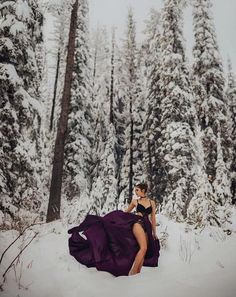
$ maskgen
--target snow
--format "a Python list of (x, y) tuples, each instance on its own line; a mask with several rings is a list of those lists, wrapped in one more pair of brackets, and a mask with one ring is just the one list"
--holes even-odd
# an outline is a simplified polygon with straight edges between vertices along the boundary
[(30, 16), (31, 10), (28, 4), (27, 3), (27, 2), (21, 0), (17, 0), (19, 1), (16, 4), (16, 13), (21, 20), (30, 19)]
[[(168, 233), (166, 248), (161, 248), (158, 268), (143, 267), (141, 273), (133, 276), (127, 276), (115, 277), (107, 272), (98, 271), (94, 268), (88, 268), (82, 265), (69, 255), (67, 230), (75, 225), (68, 225), (61, 220), (39, 226), (33, 226), (25, 232), (25, 236), (16, 242), (4, 255), (1, 267), (1, 276), (13, 258), (19, 251), (20, 245), (25, 245), (33, 236), (35, 232), (39, 232), (37, 236), (28, 247), (24, 250), (16, 267), (16, 273), (12, 269), (8, 272), (6, 281), (3, 286), (2, 297), (16, 296), (27, 297), (44, 297), (48, 296), (67, 297), (73, 297), (82, 296), (86, 297), (101, 296), (131, 296), (140, 297), (145, 295), (150, 297), (155, 296), (167, 297), (171, 296), (214, 297), (234, 297), (236, 290), (235, 276), (236, 262), (235, 252), (236, 246), (236, 207), (234, 211), (232, 230), (232, 235), (227, 235), (221, 229), (210, 227), (201, 231), (191, 230), (189, 226), (182, 223), (174, 223), (161, 214), (157, 215), (158, 226), (157, 231), (160, 241), (164, 238), (164, 232)], [(1, 253), (18, 235), (15, 230), (0, 232), (1, 246)]]
[[(141, 274), (130, 277), (116, 277), (106, 272), (100, 272), (93, 268), (86, 268), (69, 255), (67, 230), (71, 227), (68, 222), (75, 220), (93, 205), (103, 206), (102, 212), (110, 208), (111, 198), (116, 195), (111, 190), (109, 195), (103, 193), (106, 185), (100, 174), (93, 186), (95, 191), (89, 196), (85, 190), (90, 187), (84, 165), (90, 143), (85, 136), (90, 134), (90, 126), (83, 109), (73, 114), (82, 125), (84, 133), (71, 144), (71, 149), (85, 148), (82, 154), (75, 154), (68, 164), (76, 172), (71, 181), (80, 186), (80, 199), (69, 201), (62, 195), (62, 213), (65, 209), (67, 213), (63, 220), (34, 227), (26, 232), (6, 253), (0, 266), (1, 276), (22, 247), (38, 232), (37, 236), (21, 256), (19, 262), (8, 272), (1, 296), (34, 296), (75, 296), (96, 296), (100, 294), (104, 296), (150, 296), (175, 297), (182, 296), (231, 297), (236, 295), (235, 273), (236, 263), (235, 251), (236, 245), (236, 206), (232, 206), (234, 216), (231, 235), (227, 235), (222, 229), (210, 227), (200, 232), (182, 223), (171, 222), (162, 214), (158, 214), (157, 220), (159, 224), (157, 232), (162, 244), (160, 260), (158, 268), (143, 267)], [(42, 96), (45, 102), (50, 101), (54, 86), (57, 52), (60, 41), (58, 34), (61, 28), (53, 12), (62, 1), (51, 0), (47, 11), (45, 10), (44, 34), (47, 78)], [(188, 136), (190, 132), (185, 121), (180, 125), (172, 121), (162, 133), (169, 141), (163, 141), (163, 145), (171, 154), (166, 153), (163, 159), (169, 162), (169, 173), (173, 176), (187, 163), (186, 156), (176, 155), (178, 150), (184, 151), (187, 144), (192, 145), (193, 139)], [(96, 98), (99, 109), (108, 111), (107, 88), (110, 77), (110, 57), (107, 38), (99, 49), (103, 55), (97, 63), (97, 77), (94, 89), (97, 90)], [(107, 132), (108, 138), (107, 146), (101, 142), (95, 159), (101, 161), (107, 172), (101, 166), (96, 168), (106, 175), (113, 191), (116, 185), (114, 158), (111, 152), (114, 145), (112, 137), (108, 132), (112, 131), (102, 117), (99, 120), (102, 137)], [(0, 64), (1, 74), (0, 79), (7, 81), (18, 87), (15, 96), (23, 95), (22, 107), (37, 111), (42, 119), (45, 111), (40, 102), (21, 87), (23, 81), (12, 64)], [(9, 26), (13, 35), (17, 33), (23, 36), (27, 30), (23, 21), (30, 18), (32, 12), (23, 0), (18, 0), (16, 10), (19, 20), (15, 20), (10, 14), (0, 21), (0, 27)], [(179, 61), (184, 61), (182, 55), (178, 53), (172, 54), (170, 45), (166, 44), (166, 55), (162, 58), (166, 68), (163, 77), (167, 78), (171, 75), (186, 84), (184, 75), (180, 76), (184, 69), (179, 68)], [(211, 186), (207, 181), (207, 176), (203, 175), (200, 179), (196, 195), (198, 199), (193, 205), (191, 218), (202, 207), (203, 218), (208, 217), (209, 205), (207, 195), (211, 191)], [(216, 141), (212, 127), (208, 127), (203, 135), (199, 130), (194, 144), (197, 152), (192, 158), (198, 160), (198, 167), (188, 168), (191, 177), (195, 170), (199, 177), (205, 160), (202, 140), (204, 135)], [(211, 66), (212, 61), (220, 59), (219, 53), (210, 42), (211, 34), (207, 33), (206, 50), (202, 52), (198, 48), (194, 49), (195, 67), (203, 60), (204, 64)], [(224, 114), (220, 112), (224, 105), (223, 96), (217, 97), (212, 93), (201, 105), (208, 123), (210, 110), (217, 111), (217, 120), (224, 122)], [(169, 94), (165, 99), (168, 104), (179, 99), (179, 105), (192, 100), (192, 95), (180, 85), (166, 81)], [(220, 156), (216, 163), (218, 165), (217, 178), (213, 184), (219, 196), (230, 195), (225, 172), (225, 167)], [(36, 147), (29, 139), (30, 130), (21, 128), (26, 140), (15, 148), (15, 152), (31, 158), (34, 156)], [(12, 197), (3, 197), (3, 205), (26, 221), (33, 218), (30, 212), (26, 213), (23, 209), (18, 210), (12, 203)], [(0, 253), (19, 235), (16, 231), (0, 231)], [(178, 179), (178, 185), (171, 196), (176, 200), (173, 209), (179, 213), (178, 206), (184, 189), (185, 179)], [(117, 97), (124, 98), (127, 92), (122, 70), (117, 71)], [(221, 85), (221, 66), (220, 69), (206, 69), (206, 78), (213, 76)], [(129, 125), (128, 110), (118, 115), (119, 120)], [(9, 51), (14, 48), (12, 41), (6, 38), (4, 45)], [(89, 93), (82, 86), (79, 91), (82, 98), (89, 97)], [(193, 107), (189, 104), (180, 111), (186, 112), (186, 119)], [(29, 187), (21, 197), (33, 196), (33, 189)], [(205, 32), (200, 25), (197, 29), (199, 39), (203, 38)], [(34, 52), (30, 49), (26, 49), (27, 56), (34, 62)], [(45, 187), (43, 202), (46, 210), (48, 188)], [(123, 207), (125, 191), (120, 194), (119, 207)], [(86, 57), (86, 48), (80, 56), (80, 60)], [(79, 35), (76, 42), (83, 43), (83, 37)], [(136, 102), (137, 106), (141, 106), (142, 95)], [(163, 116), (171, 113), (165, 106)], [(183, 141), (188, 134), (186, 145), (175, 141)], [(80, 71), (87, 77), (87, 67)], [(12, 118), (17, 119), (16, 112), (12, 109)], [(5, 220), (0, 210), (0, 223)], [(75, 86), (73, 97), (77, 95), (78, 88)], [(22, 177), (22, 188), (26, 187), (25, 181)], [(124, 136), (129, 137), (129, 129), (127, 129)], [(139, 142), (135, 138), (133, 144), (138, 146)], [(138, 158), (138, 150), (134, 152), (134, 157)], [(128, 174), (127, 167), (124, 166), (124, 174)], [(120, 68), (124, 64), (116, 62)], [(6, 104), (5, 109), (9, 109), (10, 105)], [(222, 208), (222, 217), (226, 216)], [(0, 179), (0, 187), (4, 183)], [(5, 223), (10, 228), (10, 222)], [(38, 174), (35, 179), (40, 180)], [(0, 277), (0, 291), (2, 281)], [(169, 203), (171, 209), (173, 203)]]
[(2, 74), (0, 75), (0, 79), (3, 80), (10, 80), (14, 85), (21, 84), (22, 80), (18, 75), (14, 66), (10, 64), (0, 64), (0, 69)]

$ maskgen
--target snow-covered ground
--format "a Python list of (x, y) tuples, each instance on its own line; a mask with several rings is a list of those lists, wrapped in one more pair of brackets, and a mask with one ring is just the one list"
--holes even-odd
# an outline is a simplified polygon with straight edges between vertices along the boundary
[[(98, 271), (94, 268), (88, 268), (82, 265), (69, 255), (67, 230), (72, 227), (60, 221), (33, 227), (25, 233), (24, 237), (17, 241), (6, 253), (0, 266), (1, 278), (3, 273), (20, 250), (34, 236), (35, 232), (39, 232), (37, 236), (23, 252), (16, 266), (8, 271), (6, 280), (3, 286), (2, 297), (47, 297), (51, 296), (64, 297), (122, 296), (175, 297), (181, 296), (202, 297), (236, 297), (236, 289), (235, 273), (236, 269), (236, 209), (234, 209), (233, 233), (229, 235), (217, 228), (211, 228), (205, 229), (201, 232), (187, 231), (186, 225), (172, 222), (161, 215), (157, 214), (157, 220), (160, 224), (157, 231), (160, 239), (164, 236), (164, 230), (168, 233), (166, 248), (162, 247), (159, 262), (159, 268), (143, 267), (139, 275), (115, 277), (107, 272)], [(19, 234), (15, 231), (0, 232), (1, 253)]]

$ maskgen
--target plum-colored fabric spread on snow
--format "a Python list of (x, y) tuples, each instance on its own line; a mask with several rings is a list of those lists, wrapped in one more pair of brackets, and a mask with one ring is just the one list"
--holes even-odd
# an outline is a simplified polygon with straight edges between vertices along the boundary
[(136, 254), (139, 249), (138, 243), (132, 231), (132, 225), (141, 219), (147, 233), (148, 239), (148, 246), (143, 265), (146, 266), (154, 267), (158, 266), (158, 260), (160, 253), (160, 246), (159, 239), (154, 239), (152, 235), (152, 225), (147, 215), (142, 217), (132, 213), (124, 212), (120, 210), (115, 210), (103, 216), (93, 215), (88, 214), (80, 225), (69, 229), (68, 233), (72, 235), (69, 239), (69, 253), (79, 262), (89, 267), (95, 267), (101, 271), (106, 271), (116, 276), (124, 276), (128, 274), (133, 264)]

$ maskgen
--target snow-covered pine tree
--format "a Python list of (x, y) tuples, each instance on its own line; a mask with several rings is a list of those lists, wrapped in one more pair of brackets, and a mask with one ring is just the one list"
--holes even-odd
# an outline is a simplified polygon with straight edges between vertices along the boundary
[(0, 106), (0, 155), (0, 175), (1, 211), (10, 215), (12, 219), (16, 220), (16, 213), (18, 212), (19, 219), (24, 220), (24, 215), (21, 211), (22, 209), (36, 212), (39, 210), (41, 202), (41, 183), (39, 175), (41, 174), (41, 159), (42, 149), (40, 140), (41, 126), (41, 119), (43, 111), (42, 105), (39, 98), (40, 80), (40, 69), (36, 55), (37, 45), (42, 42), (42, 32), (41, 28), (43, 19), (36, 0), (15, 0), (13, 1), (2, 1), (0, 5), (0, 33), (1, 37), (0, 44), (0, 81), (1, 85), (0, 94), (1, 101)]
[[(194, 196), (191, 200), (187, 212), (187, 222), (190, 224), (195, 226), (195, 228), (200, 228), (205, 227), (208, 225), (223, 226), (229, 222), (229, 218), (231, 214), (228, 200), (224, 201), (225, 197), (229, 196), (229, 180), (227, 176), (227, 171), (224, 164), (222, 157), (222, 151), (220, 145), (220, 138), (217, 139), (217, 148), (218, 152), (217, 167), (217, 175), (215, 180), (210, 179), (206, 172), (205, 167), (205, 163), (204, 148), (202, 142), (202, 133), (200, 125), (196, 128), (196, 142), (198, 162), (196, 163), (195, 172), (196, 188), (196, 192)], [(222, 186), (227, 188), (228, 192), (226, 193), (222, 193)], [(221, 206), (224, 202), (225, 206)], [(214, 191), (216, 187), (217, 191)]]
[(93, 176), (93, 181), (92, 188), (90, 196), (90, 204), (89, 213), (103, 215), (112, 210), (117, 209), (118, 205), (117, 184), (117, 169), (115, 149), (116, 142), (115, 133), (114, 127), (112, 123), (109, 123), (109, 112), (104, 113), (104, 110), (102, 110), (100, 116), (98, 124), (96, 128), (96, 145), (94, 149), (94, 153), (96, 160), (96, 165), (95, 170)]
[(115, 148), (116, 154), (117, 160), (116, 158), (117, 170), (117, 186), (119, 201), (122, 206), (124, 202), (124, 199), (121, 194), (123, 190), (121, 175), (122, 162), (126, 151), (126, 138), (125, 133), (127, 128), (126, 123), (128, 115), (128, 111), (125, 103), (126, 85), (124, 78), (125, 77), (123, 63), (123, 51), (118, 46), (115, 41), (114, 48), (114, 83), (113, 94), (114, 92), (113, 99), (113, 122), (115, 130), (116, 138), (116, 144)]
[(219, 205), (218, 209), (219, 207), (220, 224), (223, 228), (225, 223), (230, 223), (231, 211), (231, 199), (232, 195), (230, 189), (231, 184), (230, 173), (223, 158), (223, 153), (221, 145), (221, 141), (220, 132), (218, 132), (217, 139), (217, 160), (215, 165), (216, 169), (216, 176), (214, 181), (213, 182), (213, 188), (216, 196), (216, 200)]
[(232, 65), (230, 59), (228, 59), (228, 73), (227, 88), (226, 93), (229, 107), (229, 111), (231, 119), (232, 125), (232, 161), (230, 170), (231, 174), (231, 183), (232, 203), (236, 205), (236, 81), (235, 76), (233, 72)]
[(143, 54), (141, 48), (137, 54), (136, 83), (134, 92), (135, 96), (133, 102), (133, 110), (132, 114), (133, 118), (133, 183), (134, 185), (141, 182), (147, 182), (147, 169), (144, 158), (144, 152), (147, 145), (147, 141), (146, 136), (144, 129), (147, 114), (146, 93), (146, 88), (144, 59)]
[(193, 66), (193, 76), (194, 100), (198, 115), (200, 125), (197, 134), (197, 139), (200, 162), (200, 166), (196, 172), (197, 184), (197, 190), (196, 194), (190, 203), (188, 211), (188, 220), (199, 226), (213, 225), (222, 226), (226, 225), (229, 221), (230, 215), (230, 177), (229, 173), (230, 159), (230, 141), (231, 125), (229, 120), (229, 116), (226, 97), (224, 93), (224, 79), (223, 68), (219, 53), (213, 21), (210, 9), (211, 5), (210, 1), (195, 0), (193, 13), (194, 17), (194, 25), (195, 45), (193, 51), (195, 60)]
[(110, 57), (111, 55), (109, 47), (108, 35), (107, 30), (105, 26), (102, 27), (98, 26), (96, 30), (92, 32), (92, 36), (90, 44), (91, 44), (91, 50), (93, 69), (92, 68), (93, 76), (93, 94), (94, 98), (93, 99), (95, 107), (97, 111), (105, 101), (108, 107), (109, 106), (110, 84), (111, 77), (110, 76), (111, 68), (111, 64)]
[[(135, 23), (132, 10), (133, 9), (129, 8), (127, 21), (127, 25), (126, 34), (122, 50), (123, 54), (123, 82), (124, 86), (123, 91), (123, 100), (125, 108), (127, 115), (125, 123), (126, 127), (125, 132), (125, 153), (122, 160), (121, 171), (119, 184), (121, 195), (121, 199), (126, 203), (131, 201), (133, 195), (134, 177), (135, 174), (134, 169), (134, 162), (141, 162), (141, 160), (138, 160), (139, 154), (135, 155), (134, 152), (137, 148), (138, 142), (137, 140), (141, 137), (137, 130), (140, 125), (138, 122), (138, 118), (136, 116), (134, 124), (134, 113), (135, 101), (138, 107), (139, 85), (137, 82), (137, 55), (136, 34)], [(137, 133), (134, 138), (134, 129)]]
[(196, 112), (192, 100), (192, 90), (189, 78), (189, 72), (185, 54), (183, 34), (183, 15), (182, 8), (179, 0), (166, 0), (164, 6), (162, 17), (163, 30), (161, 37), (161, 59), (160, 82), (161, 102), (160, 107), (161, 111), (160, 128), (161, 134), (158, 140), (158, 152), (160, 163), (157, 165), (162, 169), (164, 173), (158, 184), (162, 190), (163, 202), (163, 206), (162, 211), (171, 218), (180, 221), (184, 220), (187, 216), (187, 212), (189, 204), (195, 193), (196, 188), (195, 173), (194, 171), (197, 153), (194, 145), (196, 129)]
[(92, 92), (91, 79), (92, 75), (91, 64), (91, 56), (89, 51), (88, 18), (88, 4), (87, 0), (79, 0), (78, 5), (78, 12), (75, 43), (75, 53), (72, 85), (67, 134), (65, 145), (65, 159), (63, 177), (63, 200), (64, 202), (63, 211), (71, 221), (77, 220), (81, 216), (87, 211), (86, 206), (84, 202), (89, 200), (89, 195), (91, 188), (91, 173), (93, 168), (92, 155), (94, 123), (92, 113)]
[(60, 112), (62, 93), (63, 93), (66, 62), (66, 58), (69, 32), (70, 22), (70, 14), (74, 0), (69, 0), (65, 1), (59, 0), (46, 1), (38, 2), (40, 8), (43, 13), (44, 23), (44, 28), (51, 28), (48, 30), (43, 30), (44, 42), (37, 47), (36, 58), (43, 61), (43, 73), (41, 81), (41, 86), (40, 93), (41, 99), (44, 109), (42, 116), (42, 135), (40, 139), (44, 147), (42, 157), (43, 174), (40, 174), (43, 180), (44, 186), (42, 193), (44, 197), (40, 208), (42, 216), (46, 214), (48, 206), (48, 193), (50, 186), (51, 168), (54, 150), (57, 124)]
[(146, 22), (146, 27), (144, 32), (146, 35), (142, 48), (144, 57), (145, 73), (145, 91), (146, 89), (145, 110), (147, 114), (144, 125), (144, 137), (145, 141), (143, 146), (144, 162), (146, 168), (147, 178), (149, 185), (150, 193), (155, 199), (160, 198), (160, 186), (157, 181), (161, 179), (161, 173), (158, 165), (157, 142), (160, 135), (160, 87), (159, 83), (160, 75), (160, 14), (157, 10), (152, 8), (150, 14), (149, 18)]
[(117, 180), (117, 166), (116, 161), (117, 157), (115, 151), (116, 140), (114, 127), (112, 123), (108, 124), (107, 139), (105, 145), (103, 154), (101, 154), (100, 164), (105, 163), (102, 167), (105, 169), (98, 174), (103, 175), (103, 179), (104, 183), (102, 190), (103, 196), (103, 201), (101, 214), (103, 215), (118, 208), (118, 203)]
[[(49, 140), (48, 149), (49, 151), (53, 152), (54, 140), (55, 138), (58, 120), (60, 113), (61, 107), (61, 103), (60, 98), (62, 98), (66, 65), (66, 61), (69, 31), (70, 27), (70, 16), (74, 0), (51, 0), (49, 1), (45, 1), (42, 5), (44, 10), (45, 18), (48, 23), (50, 19), (50, 24), (46, 24), (46, 26), (53, 26), (53, 29), (51, 33), (50, 40), (46, 41), (49, 46), (47, 55), (48, 71), (48, 91), (47, 98), (48, 96), (47, 109), (47, 125), (50, 132), (48, 136)], [(52, 155), (48, 157), (52, 160)]]
[(144, 129), (146, 121), (148, 107), (146, 97), (147, 97), (146, 64), (146, 56), (142, 46), (138, 48), (137, 47), (135, 60), (136, 62), (136, 71), (135, 75), (136, 77), (136, 81), (134, 87), (134, 97), (132, 106), (133, 130), (133, 185), (137, 184), (141, 182), (147, 182), (147, 167), (145, 163), (144, 153), (147, 145), (145, 130)]
[(94, 53), (94, 99), (96, 103), (97, 109), (95, 133), (95, 143), (93, 153), (95, 168), (93, 176), (93, 181), (91, 194), (90, 213), (100, 214), (104, 214), (116, 208), (118, 204), (117, 185), (117, 159), (116, 148), (117, 146), (116, 133), (114, 125), (114, 101), (115, 97), (114, 86), (114, 67), (115, 47), (114, 32), (112, 35), (112, 41), (111, 52), (108, 46), (108, 41), (106, 28), (98, 28), (95, 34), (93, 49)]
[[(71, 93), (73, 79), (76, 41), (76, 37), (78, 18), (79, 0), (75, 0), (72, 6), (71, 12), (69, 33), (68, 44), (67, 48), (68, 48), (66, 59), (66, 67), (64, 81), (63, 93), (61, 101), (61, 105), (60, 116), (58, 122), (55, 141), (52, 171), (50, 189), (50, 193), (46, 221), (50, 222), (56, 219), (60, 219), (61, 215), (61, 200), (65, 203), (66, 199), (61, 199), (62, 193), (63, 191), (62, 187), (63, 179), (63, 169), (65, 161), (65, 153), (66, 139), (68, 135), (69, 117), (71, 105)], [(69, 214), (66, 219), (70, 218)], [(67, 212), (70, 207), (67, 207)], [(64, 210), (62, 206), (63, 212)]]
[(210, 0), (193, 0), (193, 19), (195, 43), (193, 49), (193, 54), (194, 58), (193, 69), (195, 100), (199, 120), (202, 130), (204, 131), (202, 140), (204, 148), (206, 171), (207, 175), (212, 175), (214, 179), (216, 175), (217, 145), (218, 132), (220, 132), (221, 143), (223, 154), (223, 159), (226, 164), (226, 168), (230, 168), (231, 158), (231, 128), (227, 120), (227, 100), (224, 92), (225, 80), (223, 71), (223, 67), (219, 52), (214, 23), (211, 10), (212, 5)]

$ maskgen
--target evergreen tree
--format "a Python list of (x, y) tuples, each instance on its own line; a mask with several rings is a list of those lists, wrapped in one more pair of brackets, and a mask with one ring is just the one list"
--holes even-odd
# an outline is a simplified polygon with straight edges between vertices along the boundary
[(117, 158), (116, 151), (117, 143), (114, 122), (114, 100), (115, 96), (114, 87), (114, 66), (115, 47), (114, 32), (112, 38), (112, 45), (111, 52), (108, 47), (106, 28), (98, 28), (95, 34), (94, 42), (94, 100), (96, 101), (98, 113), (96, 116), (95, 139), (95, 143), (93, 153), (95, 168), (93, 176), (93, 181), (91, 195), (91, 203), (90, 212), (97, 214), (103, 214), (114, 209), (118, 205), (117, 194)]
[[(64, 80), (66, 68), (67, 55), (68, 47), (68, 39), (70, 27), (70, 14), (75, 0), (68, 0), (64, 1), (60, 0), (51, 0), (42, 4), (45, 10), (45, 17), (48, 19), (53, 20), (54, 29), (52, 33), (54, 35), (50, 39), (50, 61), (48, 62), (50, 65), (50, 69), (47, 69), (50, 73), (48, 84), (48, 91), (47, 114), (47, 124), (49, 128), (50, 132), (49, 136), (49, 151), (53, 152), (54, 142), (55, 137), (56, 133), (57, 125), (60, 114), (61, 108), (61, 99), (63, 95), (64, 85)], [(52, 65), (51, 60), (54, 61), (54, 65)], [(49, 159), (53, 158), (52, 153)]]
[(70, 110), (69, 108), (68, 129), (65, 145), (65, 162), (63, 178), (63, 192), (68, 205), (64, 207), (64, 211), (66, 212), (70, 211), (71, 220), (74, 220), (76, 215), (79, 216), (85, 210), (80, 208), (82, 204), (79, 202), (75, 203), (75, 200), (88, 200), (91, 187), (91, 174), (93, 167), (92, 157), (93, 135), (93, 128), (92, 105), (91, 97), (92, 92), (91, 79), (92, 74), (91, 67), (91, 58), (89, 53), (88, 30), (88, 24), (87, 20), (88, 14), (88, 5), (87, 0), (80, 0), (78, 4), (78, 12), (76, 32), (75, 43), (75, 53), (72, 84)]
[(192, 101), (193, 99), (191, 86), (189, 78), (189, 72), (185, 55), (182, 27), (183, 27), (183, 19), (182, 10), (178, 0), (166, 0), (164, 5), (162, 23), (163, 21), (163, 31), (161, 37), (161, 61), (160, 84), (161, 99), (160, 106), (161, 113), (160, 126), (160, 136), (157, 141), (159, 160), (159, 165), (163, 171), (162, 179), (159, 182), (163, 197), (163, 213), (164, 213), (180, 222), (187, 217), (188, 206), (196, 191), (196, 183), (194, 170), (196, 161), (195, 135), (196, 131), (196, 112)]
[(218, 209), (215, 201), (216, 199), (211, 182), (208, 180), (207, 175), (203, 168), (199, 166), (196, 171), (197, 186), (195, 195), (191, 200), (187, 212), (187, 222), (190, 224), (195, 226), (195, 228), (200, 228), (204, 227), (208, 225), (213, 225), (220, 226), (220, 218), (218, 213)]
[[(123, 74), (124, 83), (123, 96), (124, 107), (127, 111), (126, 113), (127, 115), (125, 123), (126, 124), (125, 135), (125, 155), (123, 155), (119, 187), (120, 186), (121, 197), (123, 197), (124, 203), (131, 202), (134, 183), (134, 144), (136, 147), (137, 143), (134, 139), (134, 109), (135, 101), (138, 95), (136, 86), (137, 80), (137, 53), (135, 25), (132, 9), (130, 8), (128, 13), (127, 24), (127, 29), (123, 47), (123, 65), (124, 69)], [(136, 135), (137, 139), (141, 135)]]
[(53, 162), (49, 201), (47, 212), (47, 216), (46, 221), (49, 222), (60, 218), (61, 202), (61, 193), (63, 178), (63, 169), (65, 157), (65, 145), (66, 141), (69, 118), (71, 95), (71, 90), (73, 75), (73, 70), (75, 55), (76, 26), (77, 25), (79, 1), (77, 0), (73, 4), (72, 10), (71, 11), (70, 26), (66, 67), (65, 76), (65, 80), (62, 99), (60, 117), (58, 122), (57, 133), (55, 143)]
[(101, 27), (100, 26), (92, 33), (91, 48), (93, 60), (93, 79), (94, 99), (99, 106), (100, 102), (107, 101), (107, 98), (109, 98), (110, 80), (110, 73), (111, 65), (110, 56), (110, 52), (108, 44), (108, 35), (107, 30), (105, 26)]
[[(205, 164), (204, 149), (202, 142), (202, 134), (204, 133), (198, 125), (196, 132), (196, 145), (198, 149), (198, 162), (195, 169), (196, 188), (196, 192), (194, 196), (191, 200), (187, 212), (187, 223), (192, 224), (197, 228), (201, 228), (210, 225), (221, 226), (228, 222), (231, 214), (229, 206), (229, 202), (226, 197), (229, 196), (229, 180), (227, 177), (227, 171), (225, 167), (225, 164), (222, 159), (222, 151), (220, 145), (220, 137), (217, 141), (218, 145), (217, 176), (214, 182), (211, 176), (207, 175), (205, 168)], [(228, 192), (225, 193), (221, 190), (226, 187)]]
[(222, 151), (220, 134), (218, 131), (217, 146), (217, 160), (215, 165), (216, 169), (216, 177), (214, 181), (213, 180), (213, 184), (216, 194), (217, 198), (217, 202), (222, 206), (230, 202), (231, 195), (230, 188), (230, 174), (228, 169), (227, 168), (223, 159), (223, 153)]
[(40, 209), (41, 187), (41, 181), (38, 175), (42, 174), (42, 166), (41, 162), (42, 152), (42, 145), (40, 140), (41, 134), (41, 121), (43, 112), (42, 103), (39, 97), (40, 87), (41, 67), (38, 63), (40, 60), (37, 51), (42, 40), (42, 32), (41, 27), (43, 22), (43, 18), (36, 1), (32, 0), (25, 1), (21, 0), (16, 0), (12, 1), (5, 1), (0, 4), (0, 14), (1, 18), (0, 27), (0, 81), (1, 85), (0, 94), (1, 99), (0, 108), (0, 173), (0, 190), (3, 198), (0, 203), (1, 211), (9, 213), (14, 220), (17, 211), (20, 217), (19, 210), (23, 209), (36, 212)]
[[(41, 214), (46, 215), (48, 204), (48, 193), (50, 189), (51, 175), (55, 141), (57, 130), (56, 131), (61, 108), (61, 99), (63, 95), (65, 73), (67, 60), (67, 50), (70, 25), (70, 14), (74, 0), (60, 1), (53, 0), (51, 1), (38, 2), (43, 12), (45, 22), (44, 24), (44, 28), (48, 28), (50, 26), (49, 32), (44, 30), (44, 41), (43, 45), (39, 51), (39, 58), (44, 60), (43, 65), (43, 74), (41, 82), (41, 89), (40, 94), (45, 111), (42, 118), (43, 134), (41, 138), (44, 146), (42, 158), (44, 176), (42, 175), (44, 186), (42, 192), (44, 196), (41, 207)], [(42, 57), (42, 52), (45, 55)]]
[(188, 213), (189, 221), (194, 220), (197, 225), (205, 225), (209, 224), (214, 225), (221, 226), (228, 222), (231, 214), (229, 207), (229, 202), (231, 198), (229, 169), (231, 160), (231, 134), (231, 126), (227, 104), (227, 99), (224, 92), (224, 86), (225, 82), (222, 63), (219, 55), (219, 51), (216, 39), (216, 35), (211, 10), (211, 2), (208, 0), (195, 0), (193, 12), (194, 20), (194, 28), (195, 44), (193, 50), (194, 59), (193, 70), (193, 84), (195, 96), (195, 104), (198, 114), (201, 130), (197, 133), (198, 139), (198, 143), (202, 145), (202, 149), (198, 155), (204, 158), (201, 162), (202, 166), (197, 175), (197, 192), (194, 198), (190, 203)]
[[(109, 124), (109, 117), (104, 117), (104, 114), (102, 114), (98, 125), (96, 131), (97, 139), (94, 154), (97, 161), (96, 164), (95, 172), (93, 177), (93, 181), (90, 200), (90, 208), (89, 213), (103, 215), (110, 211), (114, 210), (118, 206), (117, 185), (117, 168), (115, 151), (115, 147), (116, 141), (114, 132), (114, 127), (112, 123)], [(106, 134), (102, 137), (102, 130), (104, 130), (104, 124), (106, 123), (105, 128)]]
[(224, 90), (225, 82), (222, 62), (219, 54), (219, 50), (216, 38), (216, 34), (211, 9), (211, 0), (194, 0), (193, 19), (195, 43), (193, 50), (194, 62), (193, 67), (194, 85), (194, 89), (196, 96), (195, 102), (201, 127), (204, 132), (202, 140), (204, 148), (206, 171), (208, 175), (216, 176), (217, 144), (218, 132), (220, 132), (221, 144), (223, 152), (223, 159), (226, 164), (226, 167), (229, 168), (231, 162), (230, 151), (231, 144), (230, 133), (230, 127), (227, 122), (227, 102)]
[(160, 194), (161, 190), (158, 181), (163, 177), (159, 166), (158, 165), (157, 140), (160, 136), (160, 115), (161, 117), (160, 108), (160, 68), (160, 14), (156, 9), (151, 9), (149, 18), (146, 22), (146, 26), (145, 30), (146, 38), (143, 44), (142, 48), (144, 52), (144, 59), (146, 83), (146, 97), (145, 102), (146, 104), (145, 111), (147, 115), (144, 124), (144, 137), (145, 141), (143, 146), (144, 162), (146, 168), (147, 178), (149, 183), (150, 193), (153, 197), (160, 199)]
[(138, 183), (147, 181), (147, 169), (145, 165), (144, 151), (146, 144), (146, 137), (144, 127), (146, 120), (146, 107), (145, 102), (146, 98), (145, 81), (144, 73), (142, 72), (141, 65), (138, 63), (136, 72), (137, 78), (136, 82), (135, 91), (136, 96), (133, 104), (133, 138), (133, 183), (134, 185)]
[(125, 75), (124, 70), (123, 53), (122, 51), (115, 42), (114, 49), (114, 87), (113, 91), (114, 95), (113, 100), (113, 121), (115, 130), (116, 138), (116, 142), (115, 149), (117, 160), (116, 158), (117, 170), (117, 187), (118, 195), (121, 204), (125, 197), (122, 197), (124, 193), (123, 190), (126, 185), (122, 178), (121, 179), (122, 174), (121, 174), (123, 163), (122, 165), (123, 160), (126, 150), (126, 138), (125, 134), (127, 126), (126, 127), (128, 112), (125, 99), (126, 89), (127, 85), (124, 79)]
[(227, 94), (228, 103), (230, 111), (229, 111), (231, 119), (232, 125), (232, 161), (230, 170), (231, 174), (231, 183), (232, 203), (235, 204), (236, 202), (236, 80), (233, 71), (230, 59), (228, 59), (228, 78), (226, 94)]

